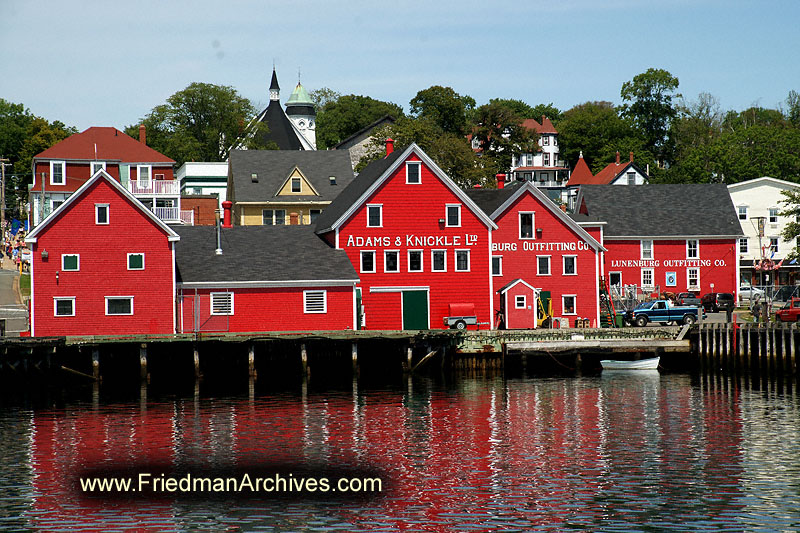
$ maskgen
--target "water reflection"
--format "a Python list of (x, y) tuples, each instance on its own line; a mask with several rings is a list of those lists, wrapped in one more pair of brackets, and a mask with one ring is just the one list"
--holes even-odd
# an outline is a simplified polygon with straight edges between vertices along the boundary
[[(262, 394), (247, 389), (241, 396), (158, 398), (152, 393), (136, 402), (103, 403), (89, 391), (86, 402), (45, 410), (5, 410), (0, 417), (0, 528), (64, 529), (219, 530), (226, 528), (292, 530), (405, 530), (575, 528), (612, 530), (645, 527), (686, 531), (708, 527), (794, 529), (800, 524), (796, 498), (800, 483), (800, 429), (797, 399), (792, 390), (754, 389), (740, 382), (708, 377), (693, 383), (690, 377), (644, 372), (603, 373), (601, 377), (536, 379), (462, 379), (446, 386), (418, 377), (392, 389), (370, 390), (357, 382), (337, 392), (308, 391)], [(187, 468), (200, 474), (214, 467), (245, 468), (262, 463), (376, 468), (386, 473), (387, 493), (381, 498), (330, 501), (274, 500), (110, 500), (81, 498), (72, 483), (80, 469), (161, 464)]]

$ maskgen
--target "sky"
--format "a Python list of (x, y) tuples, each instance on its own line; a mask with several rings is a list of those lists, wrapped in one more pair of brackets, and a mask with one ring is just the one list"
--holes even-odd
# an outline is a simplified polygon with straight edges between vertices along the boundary
[(479, 106), (492, 98), (517, 98), (531, 105), (551, 103), (563, 111), (586, 101), (605, 100), (619, 105), (621, 85), (649, 68), (666, 69), (680, 80), (679, 92), (690, 102), (706, 91), (718, 99), (723, 110), (742, 110), (754, 105), (777, 108), (792, 90), (800, 91), (800, 30), (800, 1), (680, 0), (548, 0), (485, 1), (417, 0), (395, 2), (300, 0), (281, 2), (266, 0), (191, 1), (0, 0), (0, 98), (25, 105), (33, 114), (83, 130), (92, 126), (114, 126), (121, 129), (137, 122), (173, 94), (196, 82), (231, 86), (260, 109), (267, 106), (271, 70), (276, 65), (283, 103), (299, 79), (309, 92), (326, 86), (342, 94), (363, 95), (407, 107), (417, 92), (434, 85), (450, 86), (459, 94), (472, 96)]

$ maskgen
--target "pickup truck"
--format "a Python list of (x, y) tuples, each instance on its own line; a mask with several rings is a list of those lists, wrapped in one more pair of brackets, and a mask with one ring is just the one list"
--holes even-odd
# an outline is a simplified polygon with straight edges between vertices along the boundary
[(640, 327), (644, 327), (650, 322), (666, 324), (673, 322), (688, 324), (693, 324), (698, 320), (698, 316), (700, 312), (700, 307), (690, 306), (675, 306), (668, 300), (656, 300), (648, 302), (644, 302), (638, 305), (630, 314), (628, 321), (633, 323)]
[(797, 322), (800, 317), (800, 298), (794, 297), (781, 308), (781, 309), (776, 312), (776, 319), (780, 322)]

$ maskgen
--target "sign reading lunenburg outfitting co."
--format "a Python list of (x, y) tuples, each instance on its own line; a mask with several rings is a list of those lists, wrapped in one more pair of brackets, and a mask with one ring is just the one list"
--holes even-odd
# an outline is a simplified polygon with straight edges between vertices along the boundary
[(680, 260), (611, 260), (611, 268), (632, 267), (632, 268), (643, 267), (689, 267), (712, 267), (710, 266), (723, 267), (727, 265), (724, 259), (717, 259), (713, 260), (707, 259), (682, 259)]

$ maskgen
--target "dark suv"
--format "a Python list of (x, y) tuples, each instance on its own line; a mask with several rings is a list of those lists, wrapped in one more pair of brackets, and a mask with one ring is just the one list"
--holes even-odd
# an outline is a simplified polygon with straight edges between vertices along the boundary
[(708, 293), (702, 296), (702, 305), (705, 311), (717, 312), (721, 310), (726, 310), (730, 309), (733, 310), (735, 306), (735, 300), (733, 294), (729, 293)]

